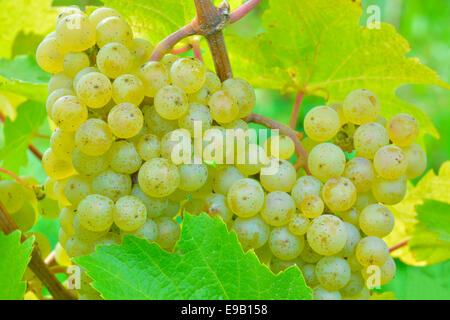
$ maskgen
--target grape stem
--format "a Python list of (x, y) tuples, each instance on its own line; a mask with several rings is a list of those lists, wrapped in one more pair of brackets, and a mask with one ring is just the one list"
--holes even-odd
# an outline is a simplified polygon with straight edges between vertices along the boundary
[(2, 168), (0, 168), (0, 172), (2, 172), (10, 176), (11, 177), (20, 184), (24, 187), (28, 189), (33, 190), (33, 187), (24, 182), (22, 179), (12, 172), (6, 169)]
[(196, 30), (194, 28), (193, 23), (190, 23), (170, 35), (160, 42), (158, 44), (154, 49), (150, 58), (150, 61), (159, 61), (166, 53), (170, 52), (175, 45), (180, 41), (185, 38), (196, 34)]
[(193, 40), (192, 44), (193, 54), (194, 52), (194, 57), (203, 63), (202, 52), (201, 53), (200, 42), (200, 38), (198, 39)]
[(298, 92), (298, 94), (296, 96), (293, 107), (290, 119), (290, 127), (295, 130), (297, 125), (298, 115), (299, 117), (299, 112), (301, 108), (302, 101), (304, 96), (303, 92)]
[(406, 239), (408, 240), (405, 240), (398, 244), (393, 246), (394, 247), (389, 248), (389, 252), (392, 252), (407, 245), (409, 243), (410, 239)]
[(257, 123), (271, 129), (278, 129), (281, 134), (288, 136), (293, 140), (295, 147), (297, 158), (296, 162), (293, 164), (297, 171), (299, 168), (303, 168), (308, 175), (311, 175), (307, 163), (308, 154), (307, 152), (298, 138), (296, 131), (292, 129), (288, 126), (279, 122), (259, 114), (252, 113), (244, 119), (244, 121), (253, 123)]
[(229, 23), (234, 23), (238, 21), (244, 17), (261, 2), (263, 1), (261, 0), (249, 0), (236, 9), (231, 13)]
[(185, 53), (192, 49), (192, 45), (189, 43), (182, 47), (178, 48), (172, 49), (171, 54), (177, 55)]
[[(50, 270), (41, 257), (39, 251), (38, 247), (34, 243), (30, 261), (28, 266), (33, 272), (41, 281), (51, 294), (55, 300), (76, 300), (76, 298), (71, 292), (66, 289)], [(14, 221), (1, 202), (0, 203), (0, 228), (6, 235), (18, 229)], [(22, 233), (21, 238), (22, 243), (27, 239)]]

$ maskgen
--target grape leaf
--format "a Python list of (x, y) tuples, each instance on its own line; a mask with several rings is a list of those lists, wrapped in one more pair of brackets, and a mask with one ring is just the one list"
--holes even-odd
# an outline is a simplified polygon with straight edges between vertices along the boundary
[(417, 218), (427, 229), (434, 232), (439, 233), (439, 240), (441, 240), (449, 242), (450, 240), (450, 204), (438, 201), (432, 200), (425, 200), (422, 205), (416, 206)]
[(21, 243), (21, 235), (20, 231), (15, 231), (6, 236), (3, 232), (0, 232), (0, 282), (0, 300), (18, 300), (23, 298), (26, 288), (26, 283), (21, 281), (22, 278), (31, 256), (31, 253), (33, 248), (34, 236)]
[(53, 6), (77, 6), (82, 10), (83, 10), (88, 6), (102, 6), (102, 2), (98, 0), (53, 0), (52, 5)]
[(75, 259), (76, 263), (86, 269), (89, 276), (94, 279), (93, 287), (107, 299), (311, 299), (311, 291), (306, 285), (299, 269), (295, 267), (290, 268), (276, 276), (265, 266), (261, 265), (253, 252), (244, 253), (234, 232), (229, 233), (221, 218), (212, 219), (205, 214), (194, 216), (186, 214), (183, 223), (181, 237), (175, 248), (175, 253), (167, 253), (158, 246), (132, 236), (125, 236), (121, 246), (98, 247), (96, 253)]

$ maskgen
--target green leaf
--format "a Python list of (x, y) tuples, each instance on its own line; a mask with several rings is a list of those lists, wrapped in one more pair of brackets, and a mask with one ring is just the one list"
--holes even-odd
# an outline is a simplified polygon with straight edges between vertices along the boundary
[(385, 292), (381, 293), (373, 292), (370, 298), (370, 300), (397, 300), (394, 292)]
[(419, 223), (423, 223), (428, 230), (439, 233), (439, 240), (450, 241), (450, 204), (438, 201), (432, 200), (425, 200), (422, 205), (416, 206), (417, 218), (419, 221)]
[(29, 238), (25, 242), (21, 243), (21, 235), (20, 231), (15, 231), (7, 235), (0, 232), (0, 282), (0, 300), (18, 300), (23, 298), (26, 288), (26, 283), (21, 281), (22, 278), (29, 261), (33, 247), (34, 237)]
[(229, 233), (221, 218), (212, 219), (205, 214), (194, 216), (186, 214), (183, 223), (181, 237), (175, 248), (175, 253), (167, 253), (155, 244), (130, 236), (124, 237), (122, 246), (98, 247), (96, 253), (75, 259), (76, 263), (86, 269), (89, 276), (94, 279), (93, 287), (107, 299), (311, 299), (311, 291), (306, 285), (299, 269), (294, 266), (276, 276), (265, 266), (260, 264), (254, 252), (243, 252), (234, 232)]
[(86, 6), (102, 6), (102, 2), (98, 0), (53, 0), (52, 5), (53, 6), (78, 6), (81, 10), (85, 10)]

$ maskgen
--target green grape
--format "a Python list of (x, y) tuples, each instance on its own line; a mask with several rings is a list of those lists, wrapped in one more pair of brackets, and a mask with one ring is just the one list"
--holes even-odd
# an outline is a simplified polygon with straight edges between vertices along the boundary
[(308, 166), (313, 176), (314, 176), (323, 182), (325, 182), (333, 178), (341, 176), (344, 171), (346, 162), (345, 155), (343, 151), (337, 146), (331, 143), (321, 143), (313, 148), (309, 154), (308, 159)]
[(92, 193), (91, 182), (91, 178), (85, 176), (77, 175), (70, 178), (67, 182), (65, 186), (65, 198), (69, 201), (71, 205), (76, 207), (85, 197)]
[(47, 72), (54, 74), (63, 71), (63, 66), (64, 50), (59, 44), (56, 38), (47, 38), (42, 41), (39, 45), (36, 51), (36, 60), (40, 68)]
[(158, 91), (165, 86), (169, 85), (169, 76), (167, 70), (164, 65), (160, 62), (153, 61), (149, 61), (140, 67), (139, 72), (138, 70), (137, 75), (142, 81), (144, 86), (144, 90), (145, 96), (150, 97), (155, 97)]
[(191, 199), (190, 199), (184, 203), (183, 202), (182, 212), (188, 212), (189, 214), (197, 216), (204, 212), (205, 203), (204, 199), (192, 198), (191, 196)]
[(208, 178), (208, 167), (204, 164), (183, 164), (178, 167), (180, 178), (180, 183), (178, 187), (182, 190), (187, 191), (194, 191), (200, 189), (206, 182)]
[(340, 120), (339, 116), (336, 111), (329, 107), (325, 106), (318, 106), (310, 110), (306, 115), (304, 121), (304, 129), (307, 136), (316, 141), (323, 142), (329, 140), (335, 136), (338, 132), (340, 127)]
[[(144, 135), (150, 134), (150, 131), (148, 127), (144, 124), (140, 131), (134, 136), (128, 139), (127, 140), (135, 145), (136, 149), (137, 149), (138, 145), (139, 140), (140, 142), (141, 137), (146, 136)], [(145, 123), (145, 120), (144, 121)]]
[(212, 124), (212, 118), (209, 109), (205, 105), (198, 103), (189, 103), (189, 108), (187, 113), (178, 119), (178, 123), (181, 128), (187, 129), (190, 133), (193, 138), (195, 134), (194, 126), (196, 121), (202, 130), (203, 133), (210, 128)]
[(358, 273), (355, 272), (351, 273), (350, 278), (348, 282), (344, 287), (340, 289), (340, 293), (344, 296), (351, 297), (357, 295), (364, 287), (364, 282), (362, 276)]
[(66, 197), (65, 193), (66, 185), (68, 181), (71, 178), (64, 178), (66, 179), (57, 180), (54, 185), (54, 189), (53, 192), (57, 200), (61, 206), (66, 206), (71, 205), (71, 204)]
[(108, 124), (103, 121), (99, 119), (89, 119), (81, 125), (76, 132), (75, 137), (76, 145), (80, 151), (88, 155), (93, 156), (98, 156), (102, 155), (106, 153), (110, 147), (113, 141), (113, 136)]
[(210, 108), (211, 116), (215, 121), (223, 123), (227, 123), (231, 122), (237, 118), (239, 114), (239, 108), (236, 100), (235, 100), (230, 92), (221, 90), (223, 91), (218, 91), (213, 94), (210, 98), (208, 103)]
[(220, 169), (214, 174), (212, 182), (213, 186), (214, 192), (219, 194), (226, 195), (231, 185), (238, 180), (244, 178), (244, 175), (236, 168), (232, 166), (227, 166), (221, 169)]
[[(64, 18), (70, 15), (74, 14), (78, 14), (85, 15), (85, 13), (77, 7), (73, 6), (62, 9), (61, 11), (58, 15), (56, 21), (56, 25)], [(54, 33), (53, 31), (52, 33)]]
[(356, 254), (353, 253), (353, 254), (348, 257), (346, 259), (350, 267), (352, 272), (354, 272), (361, 271), (363, 267), (359, 262), (357, 258), (356, 259)]
[(112, 17), (116, 17), (121, 18), (121, 15), (115, 10), (111, 8), (101, 7), (103, 8), (98, 8), (96, 9), (90, 14), (89, 19), (92, 25), (96, 27), (101, 21), (107, 18)]
[[(291, 158), (295, 151), (295, 147), (294, 143), (290, 137), (282, 135), (282, 136), (277, 135), (270, 137), (265, 141), (264, 148), (268, 156), (287, 160)], [(278, 154), (276, 154), (276, 150), (271, 149), (273, 144), (275, 147), (275, 144), (278, 144)]]
[(40, 232), (35, 231), (31, 231), (26, 234), (27, 238), (28, 237), (34, 236), (35, 238), (34, 243), (37, 244), (38, 248), (39, 248), (40, 256), (44, 259), (50, 254), (51, 250), (51, 246), (50, 242), (46, 236)]
[(129, 74), (123, 74), (115, 79), (112, 85), (112, 97), (115, 103), (119, 104), (121, 103), (128, 102), (133, 104), (137, 106), (143, 101), (144, 97), (144, 86), (142, 81), (137, 77), (133, 75)]
[(76, 212), (74, 207), (64, 207), (61, 211), (59, 216), (59, 220), (61, 227), (68, 236), (71, 236), (75, 234), (73, 224), (76, 213)]
[(245, 133), (248, 129), (249, 131), (249, 126), (244, 120), (240, 119), (237, 119), (229, 123), (220, 123), (220, 125), (226, 129), (231, 129), (236, 130), (240, 129)]
[(205, 81), (204, 85), (206, 86), (210, 89), (211, 93), (214, 93), (220, 90), (222, 86), (222, 84), (218, 76), (213, 72), (207, 70), (205, 74)]
[(88, 243), (83, 241), (79, 239), (77, 235), (75, 235), (70, 237), (65, 245), (65, 249), (69, 257), (75, 257), (87, 255), (93, 252), (93, 247), (91, 243)]
[(319, 217), (323, 212), (324, 210), (324, 203), (322, 199), (318, 196), (307, 196), (301, 203), (300, 208), (301, 212), (308, 218), (312, 218), (311, 219)]
[(73, 165), (76, 171), (80, 174), (88, 176), (94, 176), (102, 172), (107, 169), (108, 165), (109, 165), (105, 154), (98, 156), (94, 156), (88, 155), (83, 153), (80, 149), (76, 148), (73, 153), (72, 160)]
[(85, 75), (92, 72), (96, 72), (98, 73), (99, 71), (97, 67), (87, 67), (78, 72), (74, 78), (72, 84), (74, 89), (76, 89), (79, 81), (79, 79)]
[(166, 54), (160, 61), (160, 62), (166, 69), (170, 71), (171, 67), (175, 61), (176, 61), (181, 58), (177, 55), (170, 54)]
[(129, 196), (124, 196), (118, 199), (115, 204), (113, 218), (114, 216), (114, 223), (122, 230), (127, 231), (131, 231), (136, 230), (143, 226), (147, 219), (147, 215), (146, 208), (145, 204), (138, 198), (134, 196), (128, 195)]
[(304, 215), (300, 213), (295, 213), (289, 222), (288, 227), (290, 232), (295, 235), (300, 236), (306, 234), (308, 228), (311, 220)]
[(400, 178), (406, 171), (408, 166), (408, 162), (406, 157), (402, 149), (394, 145), (388, 145), (379, 149), (376, 153), (374, 157), (374, 168), (378, 175), (385, 179), (394, 180)]
[(336, 291), (342, 288), (349, 282), (351, 274), (350, 268), (346, 260), (338, 257), (323, 257), (316, 265), (315, 270), (316, 276), (319, 282), (321, 287), (329, 291)]
[(340, 127), (341, 127), (348, 123), (348, 121), (344, 114), (343, 105), (344, 104), (340, 102), (336, 102), (329, 105), (329, 107), (335, 111), (338, 114), (340, 122)]
[[(247, 116), (252, 112), (254, 107), (256, 103), (256, 99), (255, 92), (251, 85), (246, 81), (242, 79), (238, 78), (232, 78), (224, 81), (222, 85), (222, 90), (229, 92), (238, 104), (239, 113), (238, 117), (243, 118)], [(213, 92), (216, 92), (210, 84), (209, 87)]]
[(37, 205), (37, 195), (36, 195), (38, 192), (40, 197), (42, 194), (42, 188), (40, 184), (34, 177), (28, 176), (20, 176), (20, 178), (24, 184), (25, 184), (29, 187), (24, 187), (22, 188), (24, 199), (24, 201), (26, 201), (35, 206)]
[(144, 193), (152, 197), (161, 198), (169, 195), (175, 191), (179, 186), (181, 178), (177, 167), (166, 159), (160, 158), (155, 158), (144, 163), (139, 171), (138, 178), (139, 185)]
[(20, 210), (24, 204), (25, 197), (24, 193), (24, 189), (17, 181), (13, 180), (4, 180), (0, 182), (0, 201), (9, 213), (10, 214), (14, 213)]
[[(236, 166), (244, 175), (248, 176), (258, 174), (266, 163), (268, 162), (265, 151), (262, 147), (258, 145), (254, 145), (250, 144), (245, 146), (245, 149), (241, 152), (238, 144), (235, 148), (235, 159)], [(271, 164), (276, 163), (274, 157)], [(236, 137), (235, 144), (239, 139), (239, 137)], [(230, 143), (228, 139), (225, 139), (226, 143)], [(225, 147), (226, 149), (230, 149), (227, 144)], [(244, 155), (244, 159), (241, 158), (241, 155)], [(227, 157), (230, 154), (226, 154)]]
[(303, 236), (296, 236), (290, 233), (287, 227), (275, 227), (270, 233), (269, 240), (269, 245), (273, 255), (279, 259), (284, 260), (290, 260), (294, 259), (298, 257), (302, 251), (304, 247), (305, 241)]
[(261, 211), (261, 216), (264, 221), (271, 226), (276, 226), (274, 227), (282, 226), (288, 224), (295, 212), (296, 208), (295, 203), (291, 196), (287, 193), (282, 191), (274, 191), (267, 194), (264, 201), (264, 204)]
[(271, 158), (269, 163), (266, 167), (277, 167), (276, 172), (272, 172), (265, 174), (261, 170), (260, 179), (261, 183), (264, 188), (268, 191), (279, 191), (290, 192), (296, 182), (296, 171), (293, 165), (289, 162), (285, 160), (281, 159)]
[(187, 93), (193, 93), (199, 90), (203, 85), (205, 81), (206, 75), (206, 69), (202, 63), (202, 62), (194, 58), (185, 57), (177, 60), (173, 63), (170, 69), (170, 75), (173, 85), (177, 86)]
[(171, 201), (168, 201), (168, 205), (164, 212), (163, 211), (163, 216), (166, 217), (171, 218), (171, 219), (175, 217), (179, 214), (180, 210), (181, 207), (179, 203)]
[(73, 153), (75, 149), (75, 133), (61, 130), (60, 128), (56, 128), (52, 134), (50, 140), (50, 146), (54, 153), (59, 157), (64, 159), (65, 158), (71, 159)]
[(76, 131), (81, 124), (87, 120), (88, 116), (88, 112), (86, 106), (80, 102), (76, 96), (64, 96), (55, 101), (52, 110), (52, 115), (51, 117), (57, 126), (61, 129), (65, 131)]
[(163, 118), (169, 120), (175, 120), (180, 118), (188, 112), (189, 106), (186, 95), (181, 88), (176, 86), (170, 85), (162, 88), (158, 91), (155, 97), (154, 103), (156, 112)]
[(128, 23), (124, 20), (119, 17), (115, 16), (110, 16), (103, 19), (97, 24), (96, 29), (96, 33), (97, 45), (101, 48), (110, 43), (119, 43), (129, 48), (132, 48), (133, 33)]
[(134, 38), (132, 42), (132, 48), (131, 52), (133, 56), (135, 63), (134, 62), (135, 65), (133, 69), (138, 70), (141, 66), (143, 64), (149, 60), (153, 51), (154, 48), (152, 44), (148, 41), (144, 39), (140, 38)]
[(77, 81), (75, 89), (79, 99), (89, 107), (97, 109), (102, 107), (106, 105), (110, 100), (112, 96), (112, 86), (110, 80), (103, 73), (91, 71), (76, 79)]
[(418, 145), (412, 142), (412, 144), (404, 148), (403, 149), (408, 165), (406, 171), (406, 175), (408, 179), (412, 179), (417, 177), (421, 175), (425, 170), (427, 166), (427, 158), (425, 153), (423, 149)]
[(312, 249), (316, 252), (322, 255), (329, 256), (336, 254), (344, 248), (347, 240), (347, 231), (344, 222), (336, 216), (325, 214), (313, 220), (308, 229), (307, 234), (307, 240)]
[[(388, 283), (395, 277), (396, 271), (396, 265), (394, 259), (390, 256), (388, 256), (386, 261), (380, 268), (380, 285), (384, 285)], [(373, 274), (370, 269), (366, 265), (361, 271), (362, 278), (363, 277), (366, 281), (370, 276), (374, 275)], [(372, 289), (369, 287), (368, 285), (369, 289)]]
[(347, 238), (346, 243), (344, 247), (338, 254), (338, 256), (345, 258), (346, 258), (353, 254), (355, 250), (357, 243), (360, 241), (361, 237), (359, 231), (355, 226), (349, 223), (345, 222), (344, 223), (346, 228), (347, 234)]
[(121, 173), (131, 174), (139, 170), (142, 161), (133, 143), (123, 140), (118, 140), (113, 143), (108, 151), (106, 155), (111, 168), (116, 172)]
[(42, 159), (42, 167), (46, 175), (51, 178), (56, 179), (63, 179), (72, 175), (76, 172), (75, 171), (70, 160), (60, 158), (55, 154), (51, 148), (48, 148), (44, 153)]
[(99, 246), (103, 246), (120, 245), (121, 243), (121, 236), (114, 232), (108, 232), (107, 234), (103, 236), (99, 239), (93, 242), (93, 246), (95, 247)]
[[(371, 191), (366, 191), (368, 192), (364, 192), (358, 193), (357, 198), (357, 199), (354, 205), (355, 209), (359, 212), (361, 211), (367, 206), (378, 202), (374, 197)], [(354, 213), (351, 214), (354, 215)]]
[[(213, 126), (203, 134), (202, 147), (201, 145), (203, 161), (207, 163), (214, 163), (219, 164), (230, 163), (230, 161), (225, 161), (228, 159), (234, 162), (234, 148), (227, 148), (226, 143), (226, 130), (222, 127), (217, 126)], [(196, 154), (198, 154), (198, 146), (194, 145)]]
[(65, 246), (66, 245), (68, 240), (70, 237), (70, 236), (66, 234), (64, 230), (61, 227), (58, 232), (58, 242)]
[(145, 125), (149, 128), (151, 132), (160, 137), (178, 128), (178, 124), (177, 121), (171, 120), (167, 120), (163, 118), (156, 112), (155, 108), (147, 105), (143, 107), (144, 119)]
[(270, 264), (273, 259), (273, 255), (267, 242), (265, 242), (267, 243), (263, 246), (259, 248), (254, 250), (255, 253), (259, 260), (261, 264), (263, 264), (267, 266), (270, 266)]
[(241, 244), (245, 252), (246, 251), (251, 248), (256, 249), (262, 247), (268, 240), (270, 232), (270, 228), (259, 216), (255, 216), (250, 218), (242, 218), (238, 217), (234, 222), (232, 228), (236, 233)]
[(328, 291), (321, 287), (321, 286), (317, 286), (313, 288), (313, 300), (342, 300), (342, 297), (339, 291)]
[(204, 199), (213, 192), (212, 187), (212, 176), (214, 173), (215, 169), (212, 167), (208, 167), (208, 176), (207, 180), (203, 185), (202, 187), (196, 190), (189, 193), (189, 195), (193, 198), (205, 200)]
[(316, 263), (322, 258), (322, 256), (313, 250), (307, 241), (306, 240), (304, 248), (299, 257), (301, 259), (307, 263), (315, 264)]
[(14, 212), (11, 216), (19, 230), (23, 233), (24, 233), (31, 229), (36, 223), (38, 219), (38, 213), (37, 209), (27, 202), (25, 202), (18, 211)]
[(328, 180), (325, 184), (322, 190), (322, 197), (326, 205), (333, 211), (345, 211), (350, 209), (354, 204), (356, 200), (357, 196), (357, 192), (355, 187), (351, 181), (346, 178), (340, 177)]
[(54, 74), (50, 79), (48, 85), (48, 94), (50, 94), (59, 89), (68, 89), (72, 90), (72, 79), (67, 75), (63, 72), (61, 72)]
[(160, 216), (164, 214), (168, 209), (169, 202), (167, 198), (156, 198), (150, 197), (143, 192), (139, 186), (139, 185), (135, 184), (132, 189), (131, 195), (141, 200), (144, 204), (146, 208), (147, 216), (150, 218), (155, 218)]
[(156, 242), (164, 249), (168, 250), (172, 250), (179, 238), (180, 234), (180, 227), (178, 223), (171, 219), (166, 217), (161, 217), (155, 219), (158, 229), (158, 237)]
[(157, 136), (152, 134), (147, 134), (145, 135), (144, 135), (140, 138), (136, 148), (139, 155), (144, 161), (148, 161), (154, 158), (160, 157), (161, 153), (161, 144)]
[(372, 204), (363, 209), (359, 217), (359, 225), (361, 229), (366, 235), (370, 236), (374, 236), (382, 238), (390, 234), (393, 229), (395, 220), (393, 215), (391, 211), (386, 207), (382, 205), (376, 204)]
[(401, 113), (395, 115), (389, 119), (389, 121), (386, 126), (387, 132), (388, 130), (390, 140), (395, 144), (401, 147), (405, 147), (411, 145), (417, 138), (419, 134), (419, 127), (418, 123), (416, 119), (410, 115), (405, 113)]
[(301, 204), (304, 199), (309, 196), (320, 196), (323, 185), (321, 181), (316, 178), (312, 176), (301, 176), (296, 182), (293, 187), (291, 191), (291, 195), (295, 202), (298, 209), (301, 210)]
[(374, 121), (376, 120), (380, 112), (380, 103), (378, 98), (375, 94), (370, 91), (366, 89), (357, 89), (348, 94), (343, 103), (343, 108), (344, 114), (346, 118), (350, 122), (359, 125)]
[(131, 188), (132, 182), (130, 176), (126, 174), (118, 173), (110, 169), (107, 169), (94, 178), (92, 182), (92, 188), (93, 192), (100, 195), (105, 196), (115, 201), (122, 197), (131, 193)]
[(80, 215), (76, 214), (74, 218), (73, 225), (73, 229), (74, 227), (75, 234), (80, 240), (85, 242), (87, 243), (91, 243), (103, 237), (108, 231), (109, 230), (105, 231), (97, 232), (91, 231), (83, 227), (80, 222)]
[(270, 261), (270, 268), (274, 274), (277, 274), (281, 272), (290, 267), (295, 266), (297, 265), (295, 260), (286, 261), (279, 259), (275, 257), (272, 257)]
[(89, 20), (85, 15), (81, 14), (72, 14), (61, 19), (58, 23), (56, 27), (56, 40), (65, 51), (70, 52), (80, 52), (86, 50), (95, 45), (96, 41), (95, 27), (91, 24)]
[(318, 285), (319, 283), (315, 273), (315, 265), (311, 264), (306, 264), (301, 267), (301, 270), (306, 283), (309, 287), (313, 287)]
[(211, 90), (205, 85), (203, 85), (199, 90), (193, 93), (189, 94), (188, 95), (188, 101), (191, 103), (199, 103), (204, 105), (208, 105), (208, 102), (212, 94)]
[(404, 198), (406, 194), (407, 184), (407, 179), (405, 175), (404, 175), (399, 178), (395, 180), (387, 180), (380, 178), (376, 178), (373, 186), (372, 191), (373, 195), (378, 202), (389, 205), (393, 205), (399, 203)]
[(70, 52), (65, 55), (63, 61), (64, 73), (68, 75), (70, 78), (74, 78), (78, 73), (80, 71), (90, 66), (90, 62), (89, 58), (87, 54), (83, 52)]
[(208, 195), (205, 199), (205, 203), (204, 212), (213, 218), (217, 216), (221, 217), (226, 224), (230, 223), (232, 221), (233, 213), (228, 207), (226, 197), (221, 194), (216, 193)]
[(47, 177), (44, 183), (44, 192), (46, 196), (53, 200), (57, 200), (53, 190), (54, 190), (54, 184), (55, 184), (57, 180)]
[(75, 94), (72, 89), (62, 88), (54, 90), (50, 95), (49, 93), (49, 95), (46, 102), (46, 108), (47, 114), (50, 118), (52, 114), (52, 109), (55, 102), (60, 98), (64, 96), (71, 96), (75, 95)]
[(177, 129), (164, 135), (161, 140), (161, 154), (163, 158), (167, 159), (176, 164), (186, 163), (190, 162), (191, 156), (192, 147), (191, 142), (191, 137), (189, 131), (185, 129)]
[(377, 151), (379, 149), (389, 143), (389, 138), (388, 133), (384, 127), (378, 123), (372, 122), (361, 125), (355, 132), (353, 139), (354, 143), (354, 147), (356, 151), (357, 156), (366, 158), (367, 159), (372, 159)]
[(260, 184), (255, 180), (249, 178), (245, 178), (236, 181), (230, 186), (227, 195), (227, 202), (229, 207), (234, 213), (240, 217), (244, 218), (251, 217), (255, 215), (260, 211), (263, 206), (264, 202), (264, 192)]
[(147, 219), (147, 221), (138, 229), (134, 231), (123, 233), (125, 234), (129, 234), (146, 240), (150, 242), (154, 242), (157, 240), (158, 236), (158, 227), (156, 223), (151, 219)]
[(337, 212), (336, 215), (343, 220), (343, 221), (351, 224), (357, 228), (359, 228), (359, 219), (360, 211), (355, 207), (353, 207), (348, 210), (340, 212)]
[(101, 72), (110, 78), (115, 79), (122, 75), (127, 73), (131, 70), (133, 61), (132, 56), (130, 52), (127, 47), (120, 43), (111, 42), (105, 45), (100, 49), (97, 55), (96, 61), (98, 67)]
[(362, 239), (357, 245), (355, 250), (355, 254), (358, 261), (361, 265), (366, 266), (375, 265), (382, 266), (386, 261), (389, 256), (389, 249), (385, 242), (381, 239), (377, 237), (371, 236)]
[(55, 260), (59, 265), (63, 266), (67, 266), (71, 265), (70, 257), (68, 255), (63, 247), (60, 243), (57, 243), (54, 250), (55, 252)]
[(375, 178), (375, 173), (371, 162), (364, 158), (359, 157), (355, 157), (347, 162), (343, 173), (343, 177), (347, 178), (353, 183), (356, 188), (358, 192), (363, 192), (368, 191), (371, 189), (373, 182)]
[(99, 232), (106, 231), (110, 228), (113, 223), (113, 211), (115, 216), (114, 203), (111, 199), (101, 195), (97, 194), (91, 194), (84, 198), (78, 205), (77, 214), (79, 218), (80, 225), (84, 228), (90, 231)]

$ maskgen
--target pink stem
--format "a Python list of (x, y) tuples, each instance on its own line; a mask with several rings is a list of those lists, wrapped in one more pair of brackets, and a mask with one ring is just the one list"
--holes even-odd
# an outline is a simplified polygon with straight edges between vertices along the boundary
[(238, 21), (244, 17), (254, 8), (263, 0), (249, 0), (231, 13), (229, 23), (234, 23)]
[(296, 126), (297, 126), (297, 122), (302, 101), (304, 94), (301, 92), (299, 92), (296, 97), (295, 100), (291, 115), (290, 122), (290, 127), (295, 130)]

